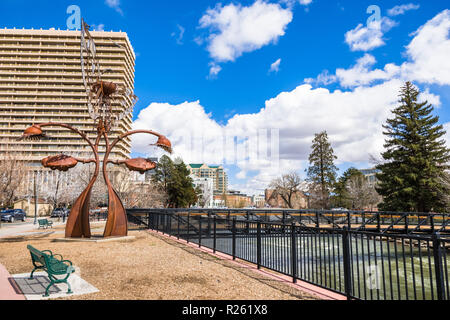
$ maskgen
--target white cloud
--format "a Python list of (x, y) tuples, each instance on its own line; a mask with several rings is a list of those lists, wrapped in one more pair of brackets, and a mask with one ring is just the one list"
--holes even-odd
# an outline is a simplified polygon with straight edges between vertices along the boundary
[(373, 55), (366, 53), (362, 58), (358, 59), (356, 65), (349, 69), (336, 69), (336, 77), (340, 83), (341, 86), (346, 87), (351, 87), (364, 85), (368, 85), (377, 80), (388, 80), (393, 78), (400, 73), (400, 67), (393, 64), (389, 64), (385, 65), (384, 70), (377, 69), (373, 70), (370, 70), (372, 66), (377, 62)]
[(383, 38), (384, 34), (398, 24), (396, 22), (384, 16), (382, 19), (378, 21), (376, 20), (372, 21), (368, 26), (364, 27), (363, 24), (359, 24), (356, 28), (349, 31), (345, 34), (345, 41), (349, 46), (352, 51), (369, 51), (381, 46), (386, 45)]
[(210, 67), (209, 78), (212, 79), (216, 77), (217, 77), (218, 73), (222, 70), (221, 66), (213, 62), (210, 62), (209, 65)]
[(285, 4), (290, 7), (292, 7), (297, 3), (303, 6), (309, 6), (314, 1), (310, 0), (281, 0), (278, 2)]
[(446, 133), (443, 137), (443, 138), (447, 143), (447, 147), (450, 148), (450, 122), (448, 122), (443, 125), (444, 127), (444, 131), (445, 129)]
[[(202, 29), (208, 29), (210, 33), (205, 40), (207, 44), (207, 49), (213, 61), (217, 63), (222, 62), (234, 61), (244, 53), (257, 50), (264, 46), (277, 41), (280, 37), (284, 35), (287, 25), (292, 21), (293, 15), (291, 10), (287, 8), (283, 8), (278, 4), (270, 3), (260, 0), (256, 0), (252, 5), (246, 7), (239, 4), (231, 4), (224, 6), (218, 4), (215, 8), (207, 10), (200, 20), (198, 25)], [(198, 44), (202, 42), (197, 39)]]
[(366, 53), (362, 58), (358, 59), (355, 65), (349, 69), (337, 68), (335, 75), (330, 74), (326, 71), (319, 75), (316, 79), (308, 78), (305, 82), (318, 85), (322, 84), (326, 85), (338, 81), (342, 87), (348, 88), (357, 86), (370, 85), (377, 81), (387, 81), (395, 78), (404, 81), (413, 81), (426, 84), (450, 85), (450, 59), (448, 58), (450, 50), (450, 10), (447, 9), (437, 15), (413, 33), (414, 37), (406, 47), (405, 57), (407, 61), (398, 66), (392, 63), (386, 64), (383, 69), (372, 69), (376, 62), (375, 56)]
[(105, 0), (105, 4), (111, 8), (115, 9), (119, 14), (123, 15), (123, 12), (121, 8), (120, 7), (120, 0)]
[(438, 96), (430, 92), (429, 88), (426, 88), (425, 91), (422, 91), (419, 96), (418, 99), (419, 101), (423, 102), (427, 101), (428, 103), (433, 105), (434, 107), (438, 107), (438, 109), (441, 105), (441, 103), (440, 96)]
[(100, 24), (96, 25), (92, 25), (93, 30), (96, 31), (104, 31), (104, 29), (105, 25), (103, 24)]
[(328, 85), (336, 82), (337, 78), (335, 75), (330, 74), (328, 70), (325, 70), (315, 78), (308, 78), (304, 79), (304, 82), (308, 84), (323, 85)]
[[(159, 131), (172, 140), (176, 156), (180, 155), (188, 162), (224, 163), (226, 165), (235, 164), (238, 169), (237, 178), (247, 177), (245, 184), (233, 186), (245, 192), (256, 192), (258, 188), (264, 188), (272, 179), (281, 173), (293, 170), (303, 171), (306, 167), (312, 139), (316, 133), (326, 129), (339, 162), (365, 163), (369, 161), (369, 154), (378, 155), (383, 149), (384, 139), (382, 125), (391, 114), (391, 110), (398, 106), (398, 93), (405, 80), (429, 84), (450, 84), (450, 65), (448, 61), (450, 21), (450, 10), (445, 10), (427, 23), (416, 32), (406, 51), (408, 61), (399, 66), (388, 64), (382, 69), (372, 70), (377, 61), (371, 54), (366, 54), (361, 58), (348, 70), (338, 69), (336, 79), (340, 81), (342, 86), (352, 88), (347, 91), (313, 88), (308, 84), (301, 85), (289, 92), (283, 92), (265, 102), (264, 107), (254, 114), (236, 114), (224, 124), (218, 124), (198, 101), (188, 102), (177, 105), (172, 105), (165, 103), (153, 103), (141, 111), (133, 125), (134, 129), (150, 128)], [(269, 159), (262, 157), (246, 157), (255, 154), (254, 145), (246, 136), (261, 129), (279, 129), (279, 160), (275, 164)], [(133, 152), (152, 152), (147, 136), (136, 136), (133, 140)], [(437, 107), (441, 105), (440, 97), (425, 89), (418, 99), (425, 100)], [(236, 144), (227, 144), (223, 137), (238, 136)], [(237, 149), (250, 151), (242, 154), (236, 153)], [(450, 122), (444, 126), (450, 134)], [(324, 72), (324, 78), (332, 76)]]
[(388, 10), (388, 15), (393, 16), (401, 15), (405, 14), (405, 12), (412, 10), (416, 10), (420, 8), (420, 5), (411, 3), (408, 4), (398, 5)]
[(171, 37), (174, 37), (176, 41), (177, 44), (182, 45), (183, 43), (183, 39), (185, 31), (185, 28), (178, 24), (177, 23), (177, 27), (178, 31), (177, 32), (173, 32), (171, 33)]
[[(314, 89), (309, 85), (302, 85), (289, 92), (284, 92), (266, 102), (265, 107), (255, 114), (239, 114), (230, 119), (225, 125), (221, 125), (211, 118), (199, 101), (183, 103), (179, 105), (172, 105), (165, 103), (153, 103), (142, 111), (133, 125), (134, 129), (152, 128), (168, 136), (172, 141), (176, 155), (180, 155), (188, 162), (199, 162), (236, 164), (240, 171), (239, 177), (250, 171), (256, 171), (257, 175), (253, 178), (254, 182), (269, 181), (281, 172), (296, 169), (303, 169), (309, 155), (311, 142), (315, 133), (327, 129), (331, 141), (340, 161), (350, 161), (354, 162), (367, 161), (369, 153), (377, 154), (382, 148), (383, 140), (381, 124), (385, 121), (391, 109), (396, 105), (398, 92), (402, 82), (394, 80), (369, 88), (357, 88), (353, 91), (343, 92), (339, 90), (332, 92), (322, 88)], [(235, 154), (235, 148), (223, 144), (223, 137), (231, 134), (239, 137), (236, 149), (245, 149), (255, 145), (244, 138), (260, 129), (279, 129), (279, 149), (280, 161), (275, 166), (268, 158), (249, 157)], [(150, 143), (145, 136), (136, 136), (133, 140), (133, 152), (149, 152), (154, 149), (146, 146)]]
[(414, 34), (414, 37), (407, 47), (407, 55), (410, 61), (402, 64), (402, 71), (405, 78), (413, 79), (420, 82), (429, 84), (433, 83), (441, 85), (450, 85), (450, 40), (449, 36), (450, 32), (450, 10), (446, 9), (417, 30)]
[(270, 67), (269, 72), (278, 72), (279, 70), (280, 65), (281, 61), (281, 58), (277, 59), (274, 63), (272, 63)]

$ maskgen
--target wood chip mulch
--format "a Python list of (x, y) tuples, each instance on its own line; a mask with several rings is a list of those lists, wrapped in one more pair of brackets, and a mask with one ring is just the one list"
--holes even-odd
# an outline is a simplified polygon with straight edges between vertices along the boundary
[(74, 243), (52, 242), (52, 239), (62, 236), (53, 234), (42, 237), (24, 237), (12, 238), (0, 241), (0, 263), (6, 267), (10, 274), (27, 273), (33, 269), (30, 256), (26, 247), (29, 243), (40, 250), (51, 250), (72, 261), (81, 271), (81, 277), (101, 291), (90, 295), (69, 297), (68, 299), (85, 300), (244, 300), (310, 300), (315, 298), (290, 286), (213, 256), (164, 237), (143, 231), (132, 231), (128, 234), (135, 236), (135, 240), (120, 242), (90, 243), (78, 242)]

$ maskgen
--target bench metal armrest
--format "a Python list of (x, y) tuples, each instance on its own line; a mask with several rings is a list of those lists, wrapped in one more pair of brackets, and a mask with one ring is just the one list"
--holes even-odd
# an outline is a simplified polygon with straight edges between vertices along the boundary
[(53, 255), (52, 251), (48, 250), (44, 250), (40, 252), (47, 253), (49, 253), (52, 257)]
[(70, 260), (62, 260), (61, 262), (65, 263), (69, 263), (71, 267), (73, 264)]
[(59, 259), (62, 263), (63, 259), (63, 256), (59, 254), (55, 254), (51, 256), (54, 257), (52, 258), (59, 257)]
[(74, 267), (73, 266), (72, 262), (69, 260), (63, 260), (60, 262), (64, 263), (68, 263), (69, 265), (67, 269), (67, 274), (70, 274), (75, 272), (76, 271)]

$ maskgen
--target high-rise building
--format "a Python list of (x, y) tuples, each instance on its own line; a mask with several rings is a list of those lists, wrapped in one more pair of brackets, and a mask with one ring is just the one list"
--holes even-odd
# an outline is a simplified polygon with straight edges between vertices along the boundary
[(194, 188), (199, 188), (201, 193), (199, 197), (198, 201), (196, 205), (205, 208), (212, 208), (214, 205), (214, 183), (212, 178), (205, 178), (207, 177), (201, 178), (200, 177), (193, 175), (189, 176), (192, 178)]
[[(52, 122), (65, 123), (87, 133), (90, 138), (96, 138), (96, 130), (88, 113), (85, 89), (83, 84), (80, 57), (80, 31), (0, 29), (0, 159), (4, 158), (6, 151), (22, 156), (26, 154), (26, 160), (31, 160), (37, 168), (39, 161), (48, 156), (64, 153), (92, 158), (91, 148), (76, 134), (58, 127), (48, 127), (44, 129), (50, 138), (34, 141), (16, 141), (22, 134), (25, 129), (34, 124)], [(112, 69), (102, 76), (104, 80), (134, 88), (134, 77), (135, 55), (127, 34), (123, 32), (92, 31), (91, 33), (96, 43), (97, 55), (102, 70)], [(111, 154), (111, 159), (128, 159), (131, 151), (131, 139), (123, 139)], [(111, 130), (110, 137), (114, 138), (131, 128), (132, 115), (121, 120), (116, 127)], [(99, 149), (101, 155), (105, 150), (104, 140)], [(115, 104), (112, 109), (119, 110), (120, 104)], [(133, 102), (126, 100), (128, 105)]]
[(212, 178), (214, 185), (214, 194), (223, 194), (227, 192), (228, 183), (228, 179), (227, 174), (222, 166), (209, 166), (205, 164), (188, 164), (188, 168), (191, 174), (201, 178)]
[(364, 176), (367, 180), (369, 184), (373, 185), (377, 183), (378, 179), (377, 181), (376, 174), (381, 172), (379, 170), (375, 168), (370, 168), (372, 169), (363, 169), (359, 171), (364, 175)]

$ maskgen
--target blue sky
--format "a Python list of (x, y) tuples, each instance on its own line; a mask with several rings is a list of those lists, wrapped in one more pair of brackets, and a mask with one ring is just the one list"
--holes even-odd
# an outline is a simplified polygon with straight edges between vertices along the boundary
[[(276, 168), (265, 160), (246, 163), (238, 160), (227, 163), (231, 186), (254, 194), (276, 175), (293, 169), (304, 175), (309, 145), (315, 133), (326, 129), (339, 157), (341, 173), (350, 166), (369, 167), (369, 154), (376, 155), (382, 145), (381, 124), (395, 104), (395, 93), (402, 80), (412, 80), (437, 106), (436, 112), (443, 124), (450, 123), (449, 104), (450, 100), (448, 58), (449, 2), (442, 0), (416, 1), (293, 0), (267, 1), (135, 1), (130, 0), (66, 1), (42, 1), (2, 0), (0, 4), (1, 27), (66, 29), (67, 7), (73, 4), (80, 6), (85, 21), (99, 29), (127, 32), (137, 55), (136, 66), (135, 93), (140, 98), (134, 113), (135, 125), (159, 130), (170, 138), (181, 126), (191, 133), (204, 126), (198, 119), (208, 122), (201, 134), (215, 138), (220, 130), (230, 130), (238, 137), (256, 129), (279, 130), (280, 156)], [(186, 156), (187, 148), (180, 139), (173, 138), (174, 145), (188, 162), (213, 162), (208, 156), (211, 142), (205, 142), (206, 157)], [(379, 34), (370, 32), (367, 9), (371, 4), (380, 7)], [(430, 44), (437, 49), (426, 49), (425, 44), (435, 30), (441, 31), (445, 41)], [(136, 154), (147, 154), (143, 140), (136, 139), (134, 150)], [(415, 32), (428, 23), (428, 28), (422, 28), (422, 34)], [(354, 114), (346, 108), (355, 108)], [(439, 67), (440, 75), (433, 69)]]

